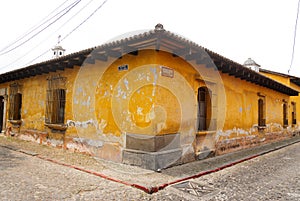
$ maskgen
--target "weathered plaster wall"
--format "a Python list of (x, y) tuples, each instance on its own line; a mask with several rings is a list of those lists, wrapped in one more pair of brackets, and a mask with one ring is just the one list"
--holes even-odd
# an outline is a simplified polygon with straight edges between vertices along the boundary
[[(295, 84), (290, 81), (290, 77), (286, 76), (276, 75), (271, 73), (261, 72), (264, 75), (279, 82), (288, 86), (298, 91), (300, 91), (300, 87), (299, 86)], [(295, 102), (296, 104), (296, 110), (298, 111), (300, 107), (300, 95), (296, 96), (291, 96), (290, 99), (288, 110), (289, 110), (288, 121), (289, 119), (289, 124), (291, 124), (292, 118), (292, 111), (291, 102)], [(299, 128), (300, 122), (300, 112), (296, 112), (296, 116), (297, 124), (293, 127), (295, 127), (295, 129)]]
[(258, 119), (258, 105), (259, 93), (265, 96), (266, 103), (266, 124), (283, 124), (283, 112), (282, 105), (284, 100), (289, 101), (289, 96), (280, 93), (270, 89), (246, 82), (242, 80), (231, 77), (223, 73), (222, 78), (225, 85), (227, 101), (227, 105), (226, 118), (223, 130), (230, 130), (234, 128), (239, 129), (247, 130), (253, 128), (253, 126), (257, 125)]
[[(226, 97), (226, 116), (224, 126), (222, 130), (218, 130), (216, 136), (216, 150), (217, 154), (223, 154), (235, 150), (249, 147), (288, 137), (295, 129), (290, 126), (287, 128), (283, 128), (283, 105), (284, 101), (290, 102), (290, 98), (288, 95), (282, 94), (273, 90), (240, 80), (229, 76), (225, 74), (222, 74), (222, 79), (225, 85)], [(258, 100), (260, 96), (264, 96), (265, 100), (266, 127), (259, 129), (258, 126)], [(289, 117), (289, 122), (291, 122), (291, 117)]]
[(45, 114), (45, 107), (47, 84), (47, 77), (48, 76), (44, 75), (43, 76), (33, 77), (18, 81), (16, 82), (21, 85), (22, 101), (22, 105), (21, 114), (22, 122), (21, 129), (23, 129), (44, 130)]
[[(233, 77), (226, 74), (221, 74), (214, 68), (192, 62), (187, 62), (182, 58), (163, 51), (147, 50), (140, 50), (137, 55), (126, 54), (117, 59), (109, 57), (107, 61), (96, 60), (95, 63), (85, 63), (81, 66), (45, 75), (41, 75), (17, 81), (22, 87), (22, 121), (20, 133), (32, 137), (27, 138), (43, 143), (86, 152), (109, 160), (122, 161), (122, 152), (126, 144), (126, 135), (131, 134), (149, 137), (149, 142), (168, 141), (163, 136), (178, 134), (181, 147), (187, 146), (190, 151), (198, 153), (208, 149), (217, 151), (242, 145), (246, 147), (268, 139), (273, 139), (269, 133), (276, 133), (276, 140), (280, 138), (285, 131), (282, 126), (283, 122), (283, 113), (282, 108), (283, 100), (289, 101), (294, 99), (300, 107), (299, 97), (291, 98), (286, 95)], [(46, 101), (47, 77), (58, 74), (67, 78), (66, 95), (65, 122), (69, 128), (64, 132), (54, 132), (44, 125)], [(197, 95), (200, 86), (206, 86), (211, 92), (211, 119), (208, 131), (197, 132), (197, 114), (198, 110)], [(258, 115), (258, 92), (266, 98), (266, 128), (259, 131), (257, 127)], [(167, 76), (162, 75), (162, 68), (166, 68)], [(8, 87), (10, 83), (0, 85), (1, 88)], [(300, 121), (300, 113), (297, 113), (297, 120)], [(152, 141), (152, 136), (160, 136)], [(174, 138), (177, 144), (178, 137)]]
[[(142, 50), (136, 55), (123, 55), (121, 58), (104, 62), (96, 61), (96, 64), (86, 64), (82, 66), (76, 78), (74, 87), (73, 106), (73, 117), (67, 121), (76, 123), (70, 125), (76, 128), (78, 136), (86, 138), (104, 141), (105, 146), (110, 146), (120, 154), (123, 146), (124, 148), (124, 139), (126, 134), (137, 134), (154, 136), (159, 135), (181, 133), (181, 144), (192, 144), (194, 139), (197, 114), (197, 99), (194, 94), (197, 87), (195, 83), (195, 76), (197, 72), (192, 66), (179, 57), (175, 57), (168, 53), (162, 51), (148, 50)], [(174, 75), (171, 77), (161, 75), (161, 66), (167, 67)], [(129, 67), (125, 70), (119, 70), (119, 67), (126, 65)]]
[[(48, 141), (43, 143), (51, 144), (55, 146), (63, 146), (63, 142), (65, 134), (61, 133), (53, 132), (49, 128), (45, 126), (45, 114), (46, 102), (47, 80), (48, 77), (54, 75), (60, 75), (67, 78), (66, 89), (66, 97), (65, 118), (71, 118), (72, 112), (72, 93), (73, 95), (72, 87), (75, 78), (79, 67), (72, 69), (67, 69), (63, 71), (54, 72), (46, 75), (41, 75), (19, 80), (9, 83), (5, 87), (9, 88), (10, 83), (17, 83), (21, 85), (20, 91), (22, 94), (22, 101), (21, 118), (22, 122), (18, 130), (21, 134), (28, 133), (33, 133), (37, 139), (41, 132), (43, 136), (46, 131), (48, 137)], [(8, 124), (9, 129), (16, 128), (12, 124)], [(69, 129), (66, 133), (68, 134), (70, 131)]]
[(276, 74), (264, 72), (260, 72), (260, 74), (262, 74), (268, 77), (281, 83), (287, 86), (290, 86), (290, 80), (288, 76), (283, 76)]

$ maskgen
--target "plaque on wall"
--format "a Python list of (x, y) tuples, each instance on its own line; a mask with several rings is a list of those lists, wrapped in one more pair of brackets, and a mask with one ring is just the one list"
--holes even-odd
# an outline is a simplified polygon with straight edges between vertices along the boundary
[(170, 67), (161, 66), (161, 76), (163, 76), (173, 78), (174, 76), (174, 69), (168, 68)]

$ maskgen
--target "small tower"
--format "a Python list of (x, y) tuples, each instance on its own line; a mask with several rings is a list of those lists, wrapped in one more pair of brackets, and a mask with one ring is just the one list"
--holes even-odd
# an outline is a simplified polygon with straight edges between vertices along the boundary
[(250, 58), (248, 58), (244, 63), (243, 65), (246, 67), (250, 68), (250, 69), (255, 71), (258, 72), (259, 72), (260, 65), (255, 62), (255, 61)]
[(165, 31), (165, 30), (162, 24), (158, 23), (155, 27), (155, 31), (157, 32), (161, 31)]
[(61, 48), (63, 47), (58, 44), (60, 44), (60, 40), (61, 36), (59, 34), (58, 38), (58, 42), (57, 44), (53, 49), (52, 47), (53, 54), (53, 58), (57, 58), (61, 56), (64, 56), (65, 49)]

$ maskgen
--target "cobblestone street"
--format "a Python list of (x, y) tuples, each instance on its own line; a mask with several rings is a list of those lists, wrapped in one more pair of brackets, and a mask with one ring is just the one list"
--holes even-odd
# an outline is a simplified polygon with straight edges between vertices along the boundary
[(216, 173), (204, 176), (192, 181), (202, 186), (207, 187), (214, 190), (207, 196), (203, 196), (202, 200), (277, 200), (287, 201), (286, 200), (300, 201), (300, 148), (299, 143), (259, 157), (234, 166)]
[[(174, 200), (290, 200), (300, 200), (300, 148), (299, 143), (294, 144), (284, 148), (239, 164), (214, 173), (203, 176), (196, 179), (192, 179), (171, 185), (162, 190), (152, 194), (148, 194), (136, 188), (112, 181), (68, 167), (44, 160), (35, 156), (35, 151), (52, 158), (51, 152), (57, 156), (60, 152), (58, 149), (37, 145), (33, 143), (23, 143), (17, 142), (11, 139), (0, 137), (0, 200)], [(194, 169), (201, 163), (192, 163), (185, 166), (181, 166), (170, 168), (159, 173), (137, 169), (132, 169), (136, 172), (126, 173), (127, 179), (131, 181), (138, 178), (134, 175), (139, 171), (140, 183), (144, 180), (144, 185), (148, 186), (152, 178), (160, 178), (160, 184), (168, 182), (175, 181), (178, 177), (191, 176), (187, 170), (193, 166)], [(97, 171), (100, 172), (110, 173), (106, 169), (105, 164), (100, 161), (89, 162), (88, 156), (83, 156), (80, 154), (72, 154), (65, 152), (64, 154), (68, 156), (68, 164), (72, 163), (71, 158), (80, 160), (84, 168), (93, 169), (93, 165), (98, 167)], [(125, 180), (120, 177), (120, 172), (115, 172), (111, 170), (110, 175), (117, 179)], [(36, 148), (24, 153), (18, 146), (23, 145), (24, 149)], [(213, 158), (205, 161), (220, 160), (220, 158)], [(130, 169), (133, 167), (126, 167)]]
[(81, 200), (79, 199), (90, 200), (96, 199), (100, 200), (104, 199), (117, 200), (121, 200), (125, 197), (130, 197), (134, 199), (139, 199), (139, 196), (143, 195), (142, 191), (97, 177), (66, 167), (58, 165), (30, 156), (3, 148), (0, 147), (1, 158), (0, 173), (1, 180), (0, 187), (1, 189), (0, 194), (1, 200)]

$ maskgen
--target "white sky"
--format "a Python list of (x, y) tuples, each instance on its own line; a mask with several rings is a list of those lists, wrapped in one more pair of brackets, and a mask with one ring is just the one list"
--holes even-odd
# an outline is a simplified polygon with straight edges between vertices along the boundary
[[(100, 45), (117, 36), (132, 31), (153, 29), (157, 23), (162, 23), (165, 29), (183, 36), (213, 51), (241, 64), (249, 57), (253, 59), (265, 69), (286, 73), (290, 66), (293, 43), (294, 29), (297, 11), (297, 0), (189, 0), (182, 1), (177, 0), (110, 0), (84, 24), (61, 42), (67, 54)], [(51, 49), (57, 42), (58, 34), (63, 38), (101, 4), (105, 0), (94, 0), (80, 13), (66, 24), (62, 26), (72, 16), (91, 0), (82, 0), (74, 9), (47, 29), (19, 48), (6, 54), (0, 55), (0, 73), (27, 66), (30, 62), (44, 52)], [(10, 0), (1, 2), (0, 11), (1, 26), (0, 51), (21, 36), (32, 27), (37, 24), (57, 7), (66, 0), (28, 0), (24, 1)], [(294, 62), (290, 74), (300, 76), (300, 20), (295, 49)], [(32, 63), (36, 63), (45, 60), (51, 59), (53, 52), (49, 52)], [(69, 0), (65, 5), (69, 4), (75, 0)]]

